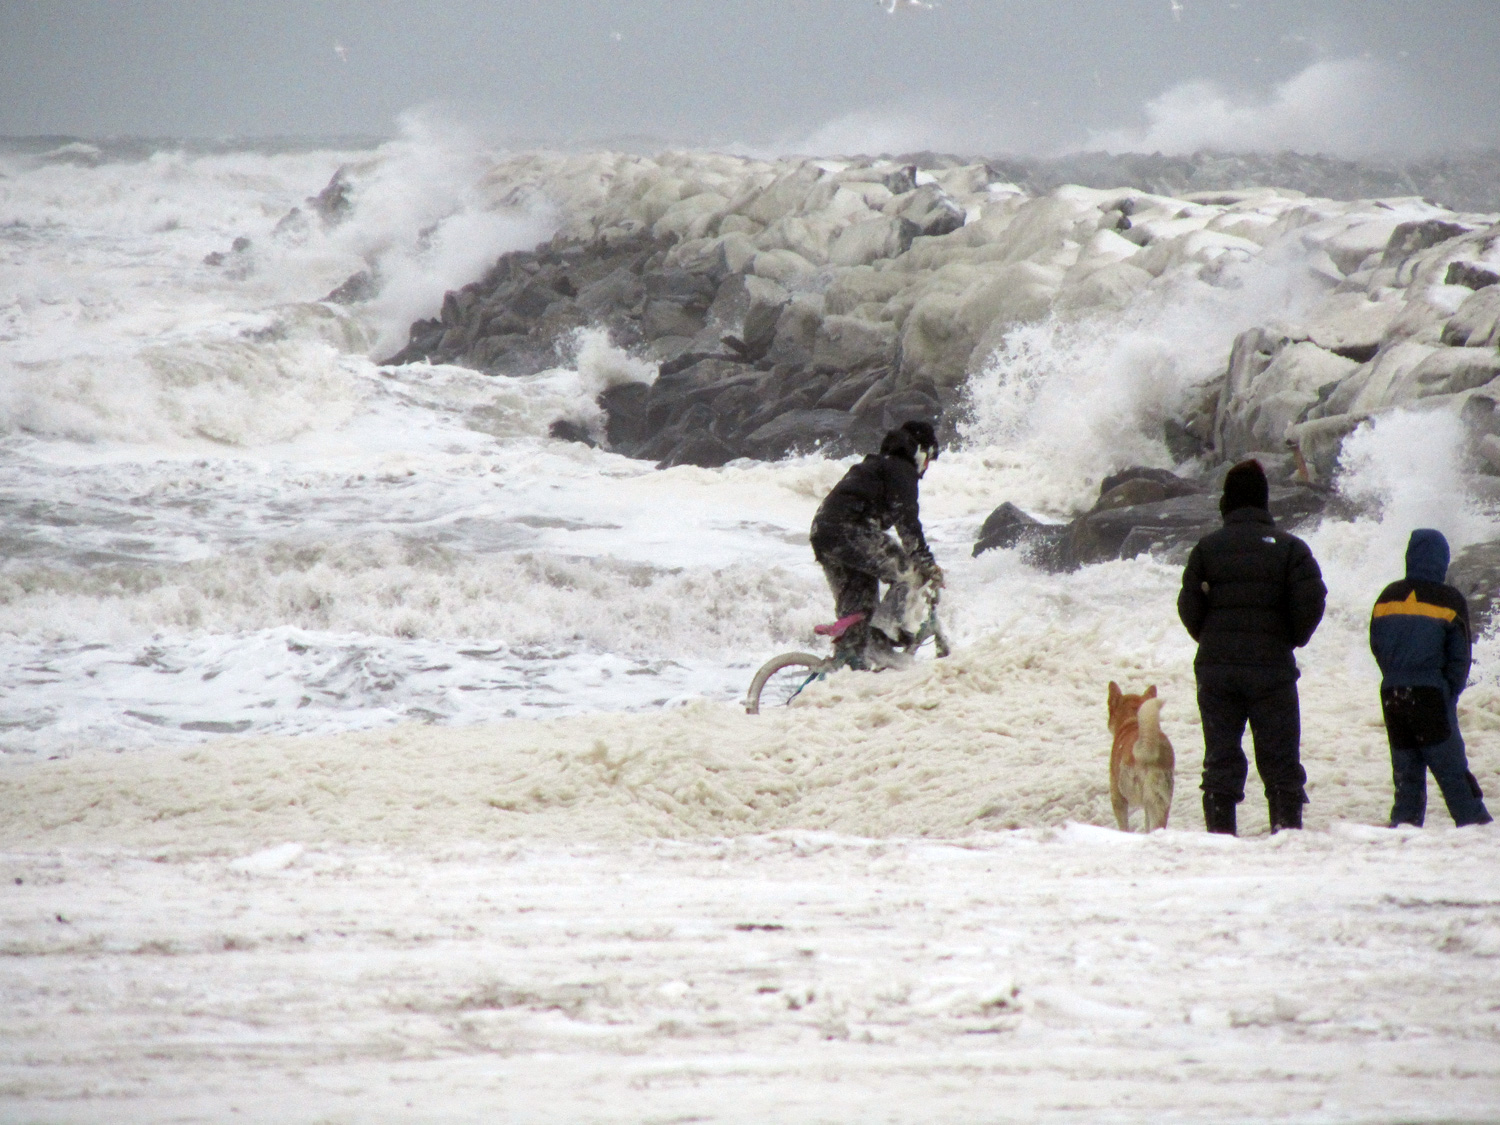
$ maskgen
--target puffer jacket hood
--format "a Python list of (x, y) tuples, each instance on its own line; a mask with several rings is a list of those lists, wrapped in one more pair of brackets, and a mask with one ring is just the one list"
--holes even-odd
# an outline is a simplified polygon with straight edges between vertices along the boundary
[(1444, 582), (1450, 560), (1450, 550), (1446, 539), (1439, 531), (1431, 529), (1417, 529), (1411, 533), (1406, 554), (1406, 576), (1409, 581)]

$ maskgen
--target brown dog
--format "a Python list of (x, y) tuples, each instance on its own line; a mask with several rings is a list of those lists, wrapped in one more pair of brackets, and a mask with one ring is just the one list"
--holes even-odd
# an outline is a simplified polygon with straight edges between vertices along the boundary
[(1154, 684), (1142, 694), (1124, 694), (1113, 680), (1108, 687), (1108, 727), (1114, 737), (1110, 761), (1110, 788), (1112, 805), (1120, 830), (1129, 832), (1129, 812), (1132, 805), (1144, 810), (1146, 832), (1166, 827), (1173, 793), (1175, 762), (1173, 748), (1159, 725), (1160, 702)]

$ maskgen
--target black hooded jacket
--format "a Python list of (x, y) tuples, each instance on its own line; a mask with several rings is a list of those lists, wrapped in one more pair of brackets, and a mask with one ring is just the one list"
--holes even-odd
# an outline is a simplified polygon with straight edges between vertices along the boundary
[(1293, 649), (1306, 644), (1322, 618), (1327, 593), (1317, 564), (1305, 542), (1277, 529), (1269, 512), (1260, 507), (1243, 507), (1226, 514), (1223, 527), (1202, 538), (1189, 556), (1178, 601), (1179, 617), (1199, 646), (1194, 667), (1228, 665), (1283, 668), (1296, 675)]
[(908, 553), (917, 557), (931, 558), (919, 518), (919, 477), (914, 461), (897, 455), (871, 454), (853, 466), (824, 499), (813, 521), (810, 538), (815, 551), (838, 544), (854, 533), (871, 529), (883, 532), (894, 527)]

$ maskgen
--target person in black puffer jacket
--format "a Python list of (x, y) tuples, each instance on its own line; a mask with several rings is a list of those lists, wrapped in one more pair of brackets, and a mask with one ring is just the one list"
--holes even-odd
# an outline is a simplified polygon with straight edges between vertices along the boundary
[[(919, 480), (939, 452), (932, 425), (915, 420), (885, 434), (879, 454), (870, 455), (851, 468), (821, 503), (811, 526), (810, 543), (834, 595), (838, 619), (862, 613), (863, 619), (846, 630), (835, 644), (853, 667), (866, 667), (865, 653), (878, 657), (903, 640), (870, 628), (880, 604), (879, 585), (888, 584), (887, 598), (897, 619), (908, 591), (918, 580), (941, 585), (942, 574), (927, 545), (919, 517)], [(900, 544), (885, 533), (893, 527)]]
[(1410, 537), (1406, 554), (1406, 579), (1387, 585), (1375, 603), (1370, 624), (1370, 646), (1382, 672), (1381, 701), (1391, 754), (1395, 795), (1389, 824), (1423, 825), (1426, 808), (1426, 772), (1431, 769), (1457, 827), (1491, 822), (1479, 784), (1469, 769), (1456, 711), (1457, 700), (1467, 683), (1471, 663), (1470, 626), (1466, 598), (1445, 580), (1450, 554), (1446, 538), (1434, 529), (1416, 529)]
[(1301, 827), (1306, 775), (1300, 761), (1300, 717), (1294, 649), (1308, 643), (1322, 617), (1327, 593), (1317, 564), (1305, 542), (1276, 528), (1268, 509), (1269, 487), (1261, 464), (1251, 459), (1234, 466), (1226, 476), (1220, 505), (1225, 526), (1203, 538), (1194, 548), (1185, 567), (1177, 608), (1182, 622), (1199, 647), (1194, 664), (1205, 748), (1202, 782), (1204, 818), (1209, 832), (1236, 834), (1236, 806), (1243, 798), (1248, 765), (1241, 743), (1247, 720), (1253, 735), (1256, 766), (1266, 792), (1272, 830)]

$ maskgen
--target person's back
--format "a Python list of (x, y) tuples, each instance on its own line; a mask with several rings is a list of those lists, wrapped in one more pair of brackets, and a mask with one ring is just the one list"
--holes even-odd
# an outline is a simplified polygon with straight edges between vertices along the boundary
[(1450, 553), (1446, 539), (1435, 529), (1418, 529), (1409, 537), (1406, 577), (1387, 586), (1377, 599), (1370, 621), (1370, 647), (1382, 672), (1381, 703), (1391, 752), (1395, 798), (1389, 823), (1421, 825), (1425, 820), (1427, 770), (1431, 769), (1456, 825), (1486, 823), (1490, 820), (1478, 783), (1469, 771), (1457, 717), (1457, 700), (1467, 683), (1471, 660), (1468, 607), (1462, 593), (1445, 582)]
[(1253, 665), (1296, 670), (1293, 649), (1306, 644), (1322, 617), (1325, 593), (1315, 561), (1303, 540), (1277, 529), (1267, 509), (1249, 506), (1229, 512), (1223, 527), (1202, 538), (1190, 559), (1179, 604), (1185, 626), (1199, 645), (1195, 665)]
[(925, 546), (918, 514), (918, 476), (915, 464), (902, 456), (878, 453), (869, 455), (849, 470), (819, 506), (810, 537), (815, 547), (821, 538), (826, 542), (849, 526), (864, 525), (883, 531), (895, 526), (904, 539)]
[(1458, 590), (1445, 582), (1450, 553), (1445, 537), (1432, 529), (1413, 530), (1408, 543), (1406, 577), (1387, 586), (1377, 599), (1371, 622), (1371, 649), (1382, 671), (1382, 686), (1425, 686), (1440, 689), (1446, 686), (1455, 698), (1466, 687), (1470, 665), (1469, 618), (1466, 600)]
[(1199, 647), (1194, 663), (1205, 748), (1202, 783), (1205, 824), (1211, 832), (1236, 833), (1236, 805), (1243, 800), (1248, 764), (1241, 745), (1247, 721), (1253, 733), (1257, 769), (1265, 787), (1272, 829), (1301, 827), (1306, 775), (1300, 763), (1300, 715), (1296, 681), (1299, 675), (1292, 649), (1307, 643), (1322, 617), (1326, 593), (1316, 561), (1303, 540), (1277, 529), (1269, 511), (1269, 486), (1258, 462), (1248, 461), (1235, 466), (1226, 476), (1221, 508), (1225, 525), (1201, 539), (1188, 557), (1178, 601), (1179, 617)]

